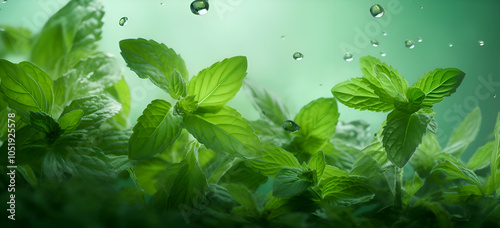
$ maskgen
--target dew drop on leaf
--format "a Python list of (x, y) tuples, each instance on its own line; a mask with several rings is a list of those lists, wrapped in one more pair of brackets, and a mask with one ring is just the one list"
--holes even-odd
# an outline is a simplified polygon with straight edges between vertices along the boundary
[(121, 19), (120, 17), (119, 24), (121, 26), (125, 26), (127, 24), (128, 20), (128, 18), (126, 17), (122, 17)]
[(414, 42), (411, 40), (405, 40), (405, 47), (410, 48), (408, 49), (413, 49), (415, 46)]
[(203, 0), (196, 0), (192, 2), (190, 6), (192, 13), (196, 15), (203, 15), (207, 13), (209, 8), (209, 5), (207, 1)]
[(295, 52), (293, 55), (293, 58), (298, 61), (302, 60), (304, 56), (303, 55), (303, 54), (299, 52)]
[(375, 39), (373, 39), (372, 38), (371, 43), (373, 47), (378, 47), (379, 46), (379, 42)]
[(484, 46), (484, 41), (483, 40), (479, 40), (478, 42), (479, 46)]
[(352, 61), (353, 59), (353, 55), (351, 53), (347, 52), (344, 56), (343, 59), (348, 62)]
[(371, 6), (370, 11), (371, 15), (376, 18), (379, 18), (383, 16), (385, 12), (384, 8), (380, 5), (379, 4), (375, 4)]
[(289, 132), (297, 132), (300, 128), (300, 126), (298, 124), (291, 120), (285, 120), (282, 125), (283, 129)]

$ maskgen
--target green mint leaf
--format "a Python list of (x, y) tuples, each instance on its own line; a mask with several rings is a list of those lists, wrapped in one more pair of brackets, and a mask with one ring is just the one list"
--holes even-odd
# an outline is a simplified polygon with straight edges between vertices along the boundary
[(218, 153), (225, 152), (235, 155), (239, 155), (245, 158), (254, 158), (260, 156), (262, 152), (259, 139), (255, 134), (253, 129), (249, 126), (249, 122), (245, 119), (235, 110), (227, 106), (223, 106), (221, 110), (217, 113), (194, 114), (184, 116), (184, 123), (185, 127), (198, 141), (202, 143), (208, 148)]
[(296, 195), (303, 192), (310, 187), (314, 186), (313, 179), (313, 171), (305, 171), (299, 168), (291, 167), (285, 167), (279, 171), (276, 175), (273, 185), (273, 197), (286, 197)]
[(61, 115), (62, 116), (75, 110), (83, 110), (83, 115), (80, 123), (76, 129), (78, 130), (83, 129), (90, 131), (94, 130), (98, 128), (108, 119), (114, 116), (121, 108), (120, 104), (114, 100), (104, 95), (94, 95), (81, 98), (74, 100), (67, 106), (66, 106)]
[(447, 153), (451, 154), (458, 158), (464, 152), (471, 142), (475, 140), (478, 133), (479, 133), (481, 122), (482, 116), (479, 107), (475, 108), (462, 122), (458, 128), (454, 129), (447, 144), (447, 145), (443, 151)]
[(309, 161), (307, 168), (316, 172), (314, 178), (315, 183), (317, 184), (319, 180), (321, 180), (322, 177), (326, 166), (325, 157), (325, 155), (323, 151), (319, 151), (313, 155)]
[(174, 143), (179, 136), (182, 130), (180, 117), (174, 115), (171, 111), (171, 105), (167, 102), (163, 100), (153, 100), (146, 108), (143, 112), (143, 115), (138, 118), (138, 123), (134, 126), (132, 135), (129, 141), (129, 158), (134, 159), (142, 159), (147, 158), (162, 152)]
[(236, 184), (225, 184), (224, 186), (230, 194), (234, 200), (238, 202), (244, 208), (249, 211), (253, 210), (257, 210), (257, 205), (253, 195), (245, 186)]
[(403, 96), (405, 92), (408, 87), (408, 83), (398, 72), (390, 66), (385, 63), (381, 62), (379, 59), (372, 56), (365, 56), (361, 57), (359, 62), (363, 76), (371, 85), (370, 85), (374, 91), (381, 99), (391, 103), (393, 99), (399, 96)]
[(43, 112), (36, 112), (30, 111), (30, 124), (35, 128), (48, 134), (46, 135), (55, 139), (62, 133), (61, 129), (59, 125), (52, 117), (47, 114)]
[(490, 163), (491, 154), (494, 148), (495, 141), (491, 141), (486, 144), (476, 150), (476, 151), (473, 155), (469, 160), (467, 164), (467, 168), (473, 170), (478, 170), (483, 168), (489, 165)]
[(56, 104), (60, 107), (65, 107), (70, 102), (75, 99), (90, 95), (102, 94), (105, 88), (111, 87), (122, 78), (122, 73), (115, 59), (114, 58), (101, 53), (81, 60), (70, 70), (61, 77), (54, 81), (54, 92)]
[(263, 145), (262, 157), (246, 160), (252, 167), (256, 169), (264, 175), (274, 177), (282, 168), (287, 167), (294, 167), (299, 168), (301, 167), (295, 156), (291, 153), (286, 151), (280, 147), (275, 147), (267, 145)]
[(428, 114), (423, 112), (410, 114), (405, 113), (395, 110), (388, 115), (386, 125), (382, 133), (383, 137), (382, 141), (388, 157), (394, 164), (401, 168), (404, 167), (411, 157), (422, 140), (422, 138), (426, 132), (426, 129), (432, 117)]
[(175, 105), (174, 110), (177, 115), (184, 115), (193, 113), (197, 109), (198, 105), (199, 104), (195, 101), (195, 97), (194, 95), (191, 95), (184, 97), (178, 101)]
[(92, 52), (97, 48), (97, 41), (101, 39), (101, 29), (103, 24), (102, 19), (104, 15), (103, 7), (100, 1), (93, 1), (85, 0), (83, 1), (71, 1), (52, 16), (48, 20), (35, 40), (31, 52), (31, 60), (38, 65), (49, 72), (53, 79), (57, 79), (57, 77), (66, 71), (66, 69), (72, 67), (69, 63), (78, 61), (79, 57)]
[(290, 119), (289, 116), (290, 116), (289, 112), (287, 108), (280, 99), (274, 96), (268, 91), (264, 89), (261, 90), (247, 82), (245, 82), (245, 86), (247, 93), (251, 100), (255, 108), (258, 110), (261, 115), (279, 127), (286, 120)]
[(131, 101), (129, 88), (123, 76), (122, 79), (116, 83), (111, 87), (106, 88), (107, 94), (111, 96), (113, 99), (122, 104), (122, 108), (118, 114), (111, 119), (109, 119), (109, 123), (118, 129), (122, 130), (129, 129), (130, 122), (129, 118), (131, 107)]
[(339, 115), (337, 108), (337, 104), (335, 98), (320, 98), (311, 102), (302, 108), (295, 118), (296, 123), (301, 126), (300, 130), (297, 132), (298, 136), (294, 140), (294, 144), (298, 145), (303, 151), (311, 154), (315, 153), (322, 148), (327, 141), (331, 138), (335, 131)]
[(6, 60), (0, 60), (0, 70), (1, 84), (0, 88), (4, 95), (4, 98), (12, 109), (16, 110), (23, 118), (25, 121), (29, 121), (29, 111), (40, 111), (51, 114), (53, 102), (53, 85), (49, 76), (36, 66), (28, 62), (22, 62), (16, 65)]
[(133, 132), (130, 130), (122, 130), (109, 129), (101, 131), (103, 135), (95, 140), (95, 145), (102, 150), (104, 154), (109, 155), (124, 155), (128, 156), (128, 141), (130, 137)]
[(31, 47), (31, 43), (32, 35), (31, 31), (26, 28), (22, 27), (18, 27), (2, 25), (2, 29), (3, 29), (0, 33), (0, 57), (4, 59), (4, 56), (8, 54), (13, 55), (25, 56), (29, 55)]
[(362, 149), (360, 153), (357, 157), (352, 166), (352, 168), (349, 173), (351, 175), (362, 176), (368, 179), (373, 177), (383, 172), (388, 169), (391, 165), (391, 163), (383, 146), (382, 142), (378, 141), (379, 140), (375, 140), (371, 144)]
[[(167, 167), (171, 167), (179, 164), (178, 162), (173, 165), (169, 164), (168, 162), (160, 158), (156, 157), (153, 157), (142, 161), (138, 164), (133, 167), (133, 172), (136, 178), (135, 183), (148, 194), (154, 195), (157, 191), (156, 184), (160, 181), (163, 174), (166, 170)], [(174, 170), (176, 173), (180, 167), (177, 167), (177, 170)]]
[(430, 107), (439, 102), (443, 100), (444, 97), (449, 96), (456, 91), (456, 90), (461, 83), (465, 76), (465, 73), (458, 69), (454, 68), (448, 68), (444, 69), (439, 68), (427, 73), (421, 78), (412, 85), (412, 87), (416, 87), (421, 89), (426, 95), (426, 96), (422, 104), (424, 106)]
[(394, 102), (394, 106), (397, 110), (410, 114), (416, 112), (421, 109), (421, 104), (425, 98), (425, 93), (421, 90), (419, 88), (409, 87), (406, 93), (406, 99), (402, 100), (401, 98), (396, 98)]
[(185, 159), (180, 163), (180, 167), (175, 173), (167, 172), (169, 168), (165, 171), (164, 176), (160, 182), (160, 187), (158, 192), (165, 195), (167, 209), (177, 209), (185, 207), (192, 208), (198, 205), (195, 204), (203, 203), (205, 199), (205, 192), (208, 188), (208, 184), (205, 175), (200, 167), (196, 154), (197, 154), (197, 150), (194, 146), (189, 149)]
[(375, 196), (365, 184), (357, 178), (356, 179), (342, 176), (336, 176), (322, 182), (321, 186), (323, 201), (333, 205), (341, 206), (345, 207), (364, 202), (368, 201)]
[(403, 200), (402, 200), (405, 205), (409, 205), (410, 200), (411, 200), (414, 195), (422, 186), (424, 184), (422, 180), (418, 175), (419, 174), (415, 173), (412, 182), (408, 181), (405, 181), (405, 186), (404, 191)]
[(215, 63), (211, 66), (200, 71), (197, 76), (193, 77), (189, 82), (187, 86), (187, 91), (188, 95), (195, 95), (195, 99), (198, 103), (198, 107), (197, 111), (201, 113), (217, 113), (228, 101), (232, 99), (241, 88), (243, 79), (246, 75), (247, 65), (247, 58), (242, 56), (237, 56)]
[(328, 165), (326, 165), (322, 176), (320, 180), (322, 181), (327, 180), (333, 177), (342, 176), (348, 177), (348, 173), (347, 172), (340, 169), (334, 166)]
[(447, 179), (451, 180), (456, 179), (461, 179), (466, 180), (475, 185), (480, 189), (482, 189), (482, 186), (480, 181), (476, 174), (471, 170), (459, 164), (446, 160), (445, 162), (438, 165), (431, 171), (433, 172), (437, 171), (441, 171), (443, 172), (447, 175)]
[(371, 86), (370, 82), (365, 78), (352, 78), (352, 79), (335, 85), (331, 90), (334, 97), (341, 103), (349, 107), (361, 110), (368, 110), (378, 112), (385, 112), (390, 111), (394, 109), (393, 103), (384, 101), (376, 94)]
[(121, 55), (127, 63), (127, 66), (137, 74), (141, 78), (149, 78), (151, 82), (169, 94), (175, 99), (186, 95), (183, 87), (188, 79), (189, 75), (183, 59), (172, 49), (163, 44), (160, 44), (153, 40), (147, 40), (140, 38), (138, 39), (133, 39), (121, 40), (120, 43)]
[(82, 119), (84, 113), (83, 110), (77, 109), (65, 114), (65, 115), (60, 117), (58, 123), (59, 121), (59, 126), (66, 132), (70, 132), (76, 129), (80, 123)]

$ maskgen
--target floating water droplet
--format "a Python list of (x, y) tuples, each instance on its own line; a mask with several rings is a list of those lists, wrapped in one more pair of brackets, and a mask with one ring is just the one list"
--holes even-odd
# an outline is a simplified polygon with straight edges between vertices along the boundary
[(424, 40), (420, 37), (419, 36), (417, 41), (420, 43)]
[(387, 36), (387, 32), (383, 32), (382, 34), (383, 36)]
[(289, 132), (297, 132), (300, 128), (300, 126), (298, 124), (291, 120), (288, 120), (284, 121), (282, 125), (283, 129)]
[(165, 4), (162, 2), (159, 4), (162, 6)]
[(286, 39), (286, 36), (281, 36), (281, 39), (284, 40)]
[(496, 94), (492, 97), (495, 98), (496, 98)]
[(7, 0), (3, 0), (2, 3), (7, 3)]
[(371, 42), (372, 46), (377, 47), (379, 46), (379, 42), (375, 39), (371, 40)]
[(378, 4), (375, 4), (370, 7), (370, 12), (373, 17), (378, 18), (382, 17), (384, 15), (385, 11), (383, 7), (382, 6)]
[(296, 52), (293, 54), (293, 58), (298, 61), (302, 59), (304, 58), (302, 57), (304, 57), (302, 53), (298, 52)]
[(120, 17), (119, 24), (121, 26), (125, 26), (127, 24), (128, 20), (128, 18), (126, 17), (122, 17), (121, 19)]
[(423, 5), (420, 5), (420, 9), (423, 10), (424, 6), (423, 8)]
[(209, 8), (209, 5), (207, 1), (203, 0), (196, 0), (192, 2), (190, 6), (192, 13), (198, 15), (203, 15), (207, 13)]
[(353, 59), (353, 55), (348, 52), (344, 55), (343, 59), (348, 62), (352, 61)]
[(323, 86), (323, 84), (319, 84), (319, 86)]
[(483, 40), (479, 40), (479, 42), (478, 40), (479, 46), (484, 46), (484, 41)]
[(380, 54), (383, 58), (384, 57), (386, 56), (386, 52), (380, 52)]
[(454, 46), (452, 45), (454, 44), (450, 43), (448, 45), (450, 48)]
[(405, 42), (405, 47), (410, 48), (408, 49), (413, 49), (415, 46), (414, 42), (412, 40), (408, 40), (408, 38)]

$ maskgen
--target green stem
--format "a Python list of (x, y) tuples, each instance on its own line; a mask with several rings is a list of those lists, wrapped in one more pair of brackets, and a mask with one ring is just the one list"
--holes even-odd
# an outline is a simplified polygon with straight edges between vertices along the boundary
[(394, 206), (396, 210), (401, 211), (402, 211), (403, 207), (402, 202), (402, 190), (403, 172), (403, 168), (400, 168), (396, 166), (395, 169), (395, 195)]

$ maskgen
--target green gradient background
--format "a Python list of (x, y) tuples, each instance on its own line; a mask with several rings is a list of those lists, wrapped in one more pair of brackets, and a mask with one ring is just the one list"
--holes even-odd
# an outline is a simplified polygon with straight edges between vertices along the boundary
[[(435, 107), (440, 142), (444, 145), (452, 129), (478, 104), (482, 109), (483, 123), (479, 136), (465, 154), (466, 159), (478, 146), (483, 145), (491, 135), (495, 118), (500, 109), (500, 97), (493, 98), (496, 93), (500, 94), (500, 41), (500, 19), (498, 12), (500, 1), (467, 1), (463, 0), (421, 1), (389, 1), (277, 0), (211, 0), (209, 12), (203, 16), (193, 15), (189, 8), (190, 0), (104, 0), (105, 13), (104, 17), (103, 38), (100, 42), (101, 50), (111, 53), (119, 59), (128, 83), (131, 88), (132, 104), (131, 123), (135, 124), (137, 118), (149, 102), (156, 98), (169, 99), (168, 95), (154, 86), (147, 80), (142, 80), (126, 67), (119, 53), (118, 43), (121, 39), (142, 37), (164, 43), (182, 55), (192, 75), (215, 62), (236, 55), (247, 55), (249, 64), (247, 79), (281, 97), (292, 113), (297, 113), (303, 105), (319, 97), (331, 97), (330, 89), (334, 85), (349, 78), (361, 75), (358, 64), (359, 56), (374, 55), (394, 66), (411, 83), (428, 71), (438, 67), (456, 67), (468, 73), (458, 91)], [(36, 32), (40, 29), (48, 18), (68, 1), (9, 0), (6, 4), (0, 4), (0, 24), (24, 26)], [(340, 105), (340, 119), (344, 121), (363, 119), (370, 123), (375, 133), (387, 114), (354, 110)], [(257, 115), (243, 89), (229, 104), (250, 120), (258, 119)], [(369, 13), (370, 6), (376, 3), (386, 7), (386, 14), (381, 18), (373, 18)], [(491, 77), (496, 84), (489, 90), (480, 83), (480, 77), (486, 78)], [(347, 47), (354, 56), (353, 62), (346, 62), (342, 59)], [(417, 45), (411, 50), (404, 47), (405, 39), (412, 39)], [(297, 51), (304, 53), (304, 60), (293, 61), (292, 54)], [(124, 16), (130, 19), (125, 27), (118, 26), (118, 20)], [(372, 47), (367, 40), (362, 38), (377, 39), (381, 44), (377, 47)], [(482, 48), (477, 44), (480, 39), (486, 43)], [(387, 52), (387, 57), (380, 57), (381, 50)], [(417, 42), (418, 37), (424, 38), (422, 43)], [(382, 31), (389, 33), (385, 37), (381, 35)], [(448, 47), (448, 43), (453, 43), (453, 48)], [(9, 60), (18, 61), (14, 56)], [(461, 104), (459, 110), (454, 109)]]

